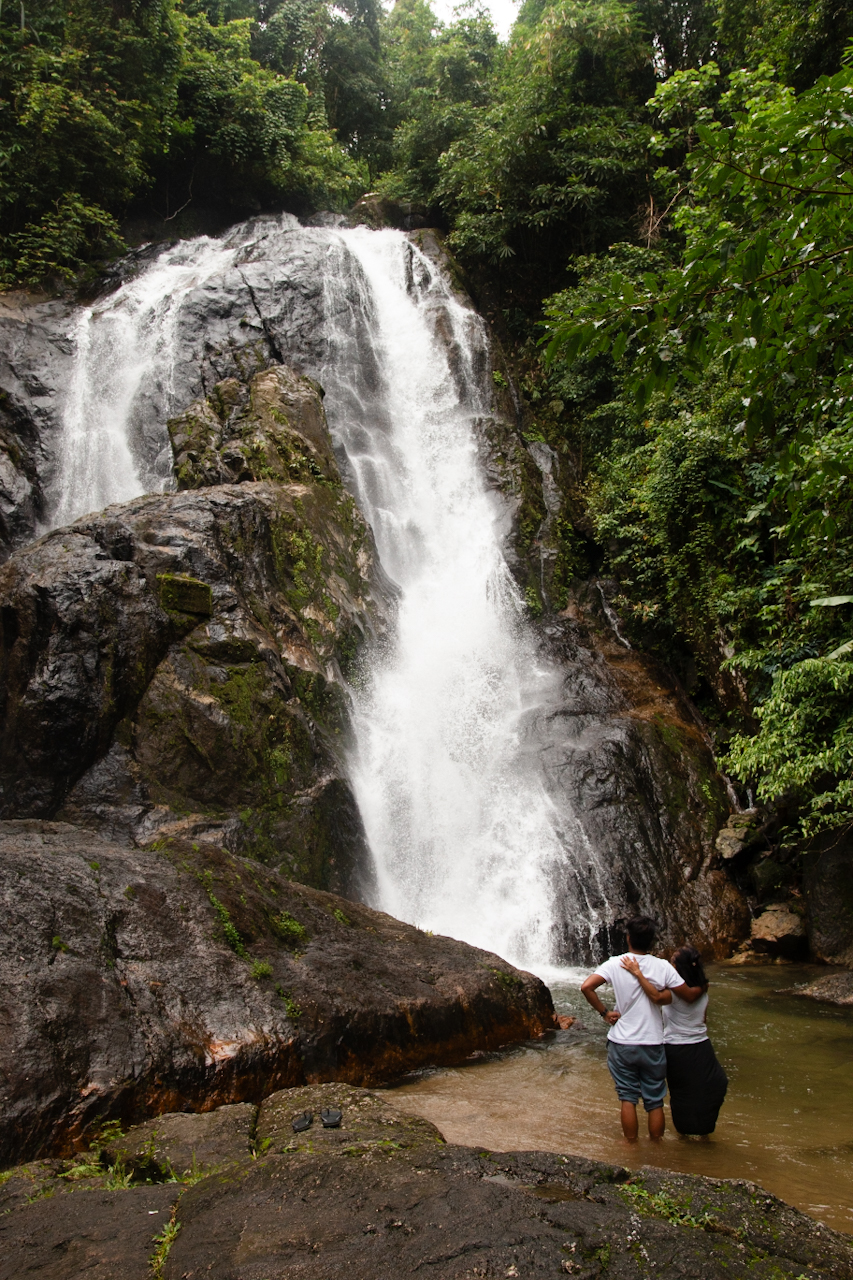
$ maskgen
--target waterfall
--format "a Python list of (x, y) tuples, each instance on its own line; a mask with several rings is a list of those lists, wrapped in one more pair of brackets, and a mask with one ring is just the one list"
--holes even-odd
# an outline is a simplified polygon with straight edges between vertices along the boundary
[(541, 968), (572, 956), (597, 954), (600, 931), (613, 916), (608, 899), (610, 875), (559, 785), (547, 785), (542, 765), (543, 743), (555, 740), (547, 721), (561, 700), (561, 676), (543, 657), (501, 548), (507, 519), (478, 462), (478, 424), (489, 412), (492, 392), (487, 337), (478, 314), (454, 294), (440, 269), (401, 232), (302, 226), (289, 215), (243, 223), (222, 240), (202, 238), (167, 249), (113, 294), (81, 312), (74, 335), (75, 355), (54, 468), (52, 525), (172, 483), (166, 419), (221, 378), (281, 359), (323, 382), (329, 423), (345, 479), (373, 528), (383, 568), (400, 589), (395, 634), (370, 659), (353, 692), (354, 743), (348, 765), (374, 860), (375, 905), (404, 920), (486, 947), (518, 963)]
[[(332, 433), (346, 454), (353, 487), (374, 532), (382, 564), (401, 590), (396, 635), (390, 650), (375, 655), (369, 677), (356, 694), (352, 779), (375, 862), (378, 905), (393, 915), (499, 952), (518, 963), (544, 966), (558, 959), (567, 908), (576, 914), (574, 930), (588, 945), (600, 920), (585, 888), (591, 866), (596, 881), (596, 860), (580, 825), (548, 795), (527, 729), (532, 716), (558, 699), (559, 674), (539, 657), (522, 598), (502, 553), (501, 514), (488, 490), (477, 456), (476, 421), (490, 410), (487, 340), (479, 317), (456, 298), (440, 272), (401, 232), (359, 229), (340, 235), (325, 276), (329, 354), (322, 376)], [(364, 318), (356, 332), (352, 316)]]
[[(57, 454), (48, 493), (49, 528), (57, 527), (104, 506), (168, 487), (172, 478), (172, 457), (164, 421), (176, 407), (173, 382), (177, 335), (183, 301), (234, 258), (234, 249), (206, 237), (168, 249), (149, 267), (110, 296), (81, 311), (74, 330), (68, 334), (75, 351), (71, 383), (63, 409)], [(144, 437), (155, 433), (147, 449)]]

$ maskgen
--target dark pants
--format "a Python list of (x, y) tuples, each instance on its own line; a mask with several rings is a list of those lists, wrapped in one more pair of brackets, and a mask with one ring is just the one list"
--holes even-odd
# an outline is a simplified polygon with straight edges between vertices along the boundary
[(715, 1055), (709, 1039), (694, 1044), (682, 1045), (666, 1045), (667, 1078), (670, 1094), (670, 1106), (673, 1123), (679, 1133), (687, 1135), (707, 1135), (714, 1131), (718, 1115), (727, 1091), (728, 1081), (726, 1074)]

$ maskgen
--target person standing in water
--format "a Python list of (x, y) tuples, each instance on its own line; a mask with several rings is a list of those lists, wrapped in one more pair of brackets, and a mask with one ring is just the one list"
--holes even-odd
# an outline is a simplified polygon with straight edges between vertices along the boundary
[[(648, 917), (639, 916), (627, 921), (626, 928), (629, 950), (627, 954), (612, 957), (600, 965), (582, 984), (581, 991), (590, 1004), (608, 1024), (608, 1065), (621, 1106), (620, 1118), (624, 1136), (628, 1142), (636, 1142), (638, 1137), (637, 1104), (641, 1096), (647, 1113), (649, 1137), (654, 1141), (661, 1140), (665, 1127), (663, 1101), (666, 1094), (666, 1060), (661, 1006), (672, 1002), (672, 991), (686, 986), (683, 978), (669, 962), (648, 954), (656, 934), (656, 923)], [(597, 988), (609, 982), (614, 988), (616, 1010), (607, 1010), (597, 993)], [(641, 985), (636, 979), (635, 968), (645, 980)]]
[[(672, 956), (672, 964), (683, 980), (685, 988), (674, 988), (672, 1003), (662, 1007), (667, 1081), (670, 1093), (670, 1107), (674, 1126), (680, 1135), (706, 1137), (714, 1132), (718, 1115), (727, 1091), (728, 1079), (715, 1054), (707, 1032), (708, 982), (699, 953), (693, 946), (683, 946)], [(625, 967), (636, 979), (651, 1000), (648, 980), (634, 959), (626, 959)]]

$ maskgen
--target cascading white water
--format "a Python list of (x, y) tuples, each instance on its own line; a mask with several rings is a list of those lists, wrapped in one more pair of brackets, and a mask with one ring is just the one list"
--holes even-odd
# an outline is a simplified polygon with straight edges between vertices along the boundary
[[(155, 263), (107, 298), (82, 311), (70, 338), (76, 346), (72, 377), (63, 412), (58, 452), (48, 496), (49, 528), (63, 525), (90, 511), (169, 486), (172, 462), (164, 419), (173, 408), (171, 381), (176, 330), (184, 297), (201, 287), (209, 276), (224, 269), (235, 254), (219, 241), (203, 238), (165, 251)], [(155, 403), (162, 433), (160, 448), (147, 460), (134, 445), (139, 431), (146, 401)]]
[[(570, 879), (573, 904), (584, 913), (584, 930), (591, 937), (599, 922), (583, 886), (596, 862), (580, 825), (564, 812), (557, 813), (525, 742), (525, 723), (535, 709), (554, 700), (558, 675), (540, 659), (525, 619), (523, 602), (502, 553), (499, 517), (478, 462), (475, 423), (489, 408), (487, 346), (481, 320), (455, 298), (441, 274), (401, 232), (343, 232), (326, 274), (329, 357), (322, 374), (332, 430), (347, 454), (357, 496), (374, 530), (381, 561), (401, 591), (396, 634), (391, 650), (377, 656), (366, 688), (356, 695), (353, 782), (375, 862), (379, 906), (398, 917), (499, 952), (520, 963), (546, 965), (558, 957), (558, 928), (566, 913), (566, 867), (584, 868)], [(356, 345), (351, 319), (354, 309), (367, 319)], [(368, 357), (373, 376), (360, 382), (357, 372)], [(342, 256), (356, 257), (361, 273), (344, 268)]]

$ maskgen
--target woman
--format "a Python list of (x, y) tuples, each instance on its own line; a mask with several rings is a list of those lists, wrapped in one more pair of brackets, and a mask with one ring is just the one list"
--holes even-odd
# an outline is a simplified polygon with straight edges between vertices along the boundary
[[(728, 1086), (727, 1076), (717, 1059), (707, 1033), (708, 982), (698, 950), (690, 946), (683, 946), (672, 956), (672, 964), (684, 981), (684, 986), (672, 988), (672, 1003), (662, 1005), (667, 1073), (672, 1119), (676, 1130), (683, 1136), (707, 1136), (713, 1132)], [(649, 997), (656, 1000), (661, 994), (646, 979), (633, 959), (626, 956), (621, 963), (636, 977)]]

